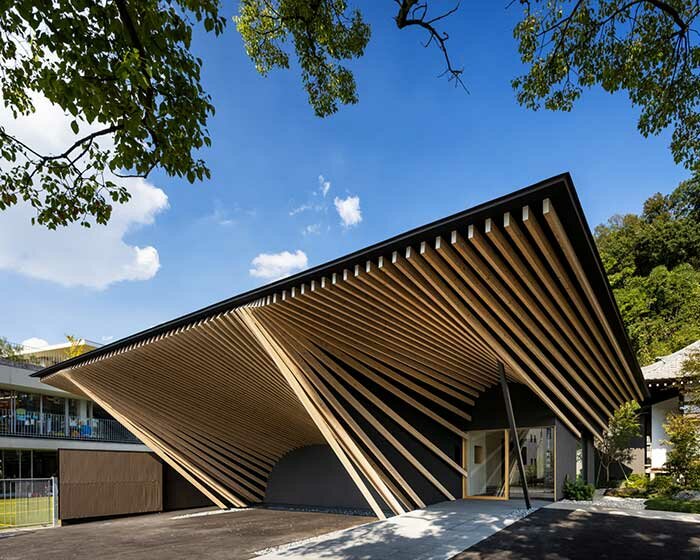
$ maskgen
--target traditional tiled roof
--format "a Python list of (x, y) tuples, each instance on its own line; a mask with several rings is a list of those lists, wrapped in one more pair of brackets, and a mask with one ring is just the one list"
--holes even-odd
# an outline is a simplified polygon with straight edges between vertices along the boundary
[(692, 351), (700, 351), (700, 340), (692, 343), (684, 348), (666, 356), (658, 357), (656, 362), (650, 365), (641, 368), (644, 378), (648, 381), (660, 379), (672, 379), (676, 378), (680, 375), (682, 366), (689, 355)]

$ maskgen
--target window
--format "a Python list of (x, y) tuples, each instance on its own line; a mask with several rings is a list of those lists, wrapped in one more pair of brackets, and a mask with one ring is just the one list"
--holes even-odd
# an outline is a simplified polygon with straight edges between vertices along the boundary
[(6, 449), (4, 450), (0, 450), (0, 472), (3, 478), (19, 478), (20, 474), (20, 459), (19, 450), (11, 449)]
[(112, 419), (112, 416), (96, 403), (92, 403), (93, 408), (92, 417), (98, 419)]
[(32, 453), (33, 477), (36, 478), (50, 478), (58, 475), (58, 470), (57, 451), (32, 450), (31, 455)]
[(67, 399), (68, 401), (68, 415), (71, 416), (78, 416), (78, 403), (77, 399)]
[(62, 397), (51, 396), (45, 395), (43, 398), (43, 413), (48, 414), (65, 415), (65, 399)]

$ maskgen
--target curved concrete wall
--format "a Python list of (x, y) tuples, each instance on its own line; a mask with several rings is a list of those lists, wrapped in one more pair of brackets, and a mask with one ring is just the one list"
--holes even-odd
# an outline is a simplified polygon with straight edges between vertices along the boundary
[(331, 449), (329, 445), (311, 445), (296, 449), (283, 456), (274, 467), (269, 478), (265, 496), (265, 503), (272, 504), (298, 505), (328, 507), (369, 508), (367, 503)]

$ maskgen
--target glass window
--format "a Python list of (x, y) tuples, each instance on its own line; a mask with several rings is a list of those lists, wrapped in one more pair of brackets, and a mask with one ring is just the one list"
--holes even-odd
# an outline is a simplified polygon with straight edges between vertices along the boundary
[(17, 392), (16, 395), (15, 410), (16, 428), (21, 432), (26, 431), (31, 432), (34, 426), (38, 425), (40, 413), (40, 395), (31, 393)]
[(44, 399), (43, 406), (43, 412), (46, 414), (65, 415), (65, 399), (61, 397), (45, 395), (43, 398)]
[(0, 454), (0, 472), (2, 478), (20, 478), (20, 451), (13, 449), (3, 449)]
[(68, 415), (71, 416), (78, 416), (78, 401), (75, 399), (68, 399)]
[(34, 478), (48, 478), (59, 475), (58, 474), (57, 451), (34, 450), (32, 454), (33, 464), (33, 474)]
[[(522, 448), (523, 460), (529, 493), (532, 498), (549, 499), (554, 499), (554, 456), (553, 427), (546, 427), (542, 428), (534, 428), (518, 429), (519, 440), (526, 443)], [(510, 498), (518, 497), (523, 495), (519, 471), (515, 454), (511, 454), (510, 462)]]
[(98, 403), (93, 403), (93, 413), (92, 417), (96, 419), (112, 419), (111, 415), (104, 410)]
[(33, 478), (32, 465), (32, 450), (19, 450), (18, 452), (19, 454), (20, 478)]
[(12, 414), (14, 401), (14, 392), (8, 390), (0, 389), (0, 433), (11, 433), (13, 430)]

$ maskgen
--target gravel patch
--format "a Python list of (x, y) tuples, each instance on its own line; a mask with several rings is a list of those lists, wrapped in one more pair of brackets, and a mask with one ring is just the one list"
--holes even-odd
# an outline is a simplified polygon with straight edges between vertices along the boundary
[(265, 509), (289, 511), (294, 511), (314, 513), (324, 513), (365, 517), (376, 517), (372, 510), (365, 508), (336, 508), (317, 506), (305, 506), (285, 504), (263, 504), (256, 507), (261, 509)]

